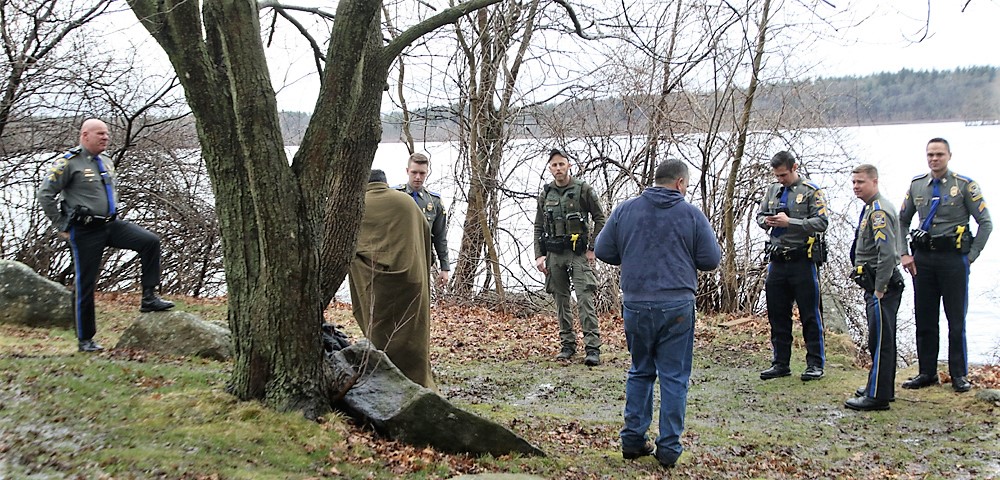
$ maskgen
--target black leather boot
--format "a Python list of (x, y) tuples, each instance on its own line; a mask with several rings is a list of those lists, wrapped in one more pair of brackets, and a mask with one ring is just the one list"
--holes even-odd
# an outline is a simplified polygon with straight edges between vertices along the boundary
[(143, 287), (143, 291), (140, 308), (140, 312), (151, 312), (164, 311), (172, 308), (175, 306), (173, 302), (167, 301), (160, 298), (156, 293), (156, 287)]

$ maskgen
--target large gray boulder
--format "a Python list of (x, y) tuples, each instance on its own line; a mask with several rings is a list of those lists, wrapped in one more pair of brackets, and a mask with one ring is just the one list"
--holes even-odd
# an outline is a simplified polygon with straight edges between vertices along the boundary
[(74, 328), (74, 316), (72, 306), (72, 293), (63, 286), (39, 275), (22, 263), (9, 260), (0, 260), (0, 323), (39, 327), (51, 327)]
[(354, 386), (347, 391), (344, 400), (349, 412), (369, 420), (377, 430), (397, 440), (414, 445), (429, 445), (443, 452), (499, 455), (518, 454), (544, 456), (544, 452), (501, 425), (457, 408), (438, 394), (411, 381), (380, 351), (375, 349), (366, 339), (332, 354), (331, 365), (342, 376), (348, 376), (354, 372), (363, 372)]
[(116, 347), (141, 350), (180, 356), (194, 356), (223, 361), (228, 360), (232, 354), (231, 334), (227, 328), (204, 320), (196, 315), (181, 311), (143, 313), (123, 333)]

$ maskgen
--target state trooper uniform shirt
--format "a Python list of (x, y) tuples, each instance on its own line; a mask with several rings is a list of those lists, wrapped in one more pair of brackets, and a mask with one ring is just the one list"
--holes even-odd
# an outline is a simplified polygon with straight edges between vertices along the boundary
[[(992, 230), (992, 222), (979, 184), (971, 179), (948, 170), (938, 185), (938, 204), (928, 229), (923, 229), (923, 225), (917, 225), (932, 237), (959, 235), (958, 228), (964, 227), (961, 233), (971, 239), (973, 235), (967, 230), (970, 215), (976, 220), (978, 227), (968, 255), (970, 261), (974, 261), (982, 251)], [(919, 214), (919, 220), (922, 224), (930, 213), (935, 202), (934, 189), (934, 176), (928, 173), (914, 177), (905, 196), (899, 215), (900, 227), (898, 238), (898, 249), (903, 254), (909, 254), (907, 238), (914, 214)]]
[(855, 245), (855, 266), (865, 265), (875, 270), (875, 289), (882, 292), (886, 291), (894, 271), (899, 262), (897, 250), (898, 219), (894, 206), (879, 193), (864, 207), (858, 230), (858, 234)]
[(425, 187), (415, 192), (407, 183), (393, 187), (393, 188), (410, 196), (414, 199), (431, 228), (432, 242), (441, 270), (446, 271), (450, 270), (447, 240), (447, 212), (438, 193), (429, 191)]
[[(809, 238), (819, 233), (825, 232), (828, 226), (827, 208), (823, 191), (818, 185), (800, 176), (798, 180), (787, 188), (777, 182), (770, 185), (761, 204), (756, 219), (759, 226), (769, 231), (771, 248), (788, 249), (801, 248), (807, 244)], [(766, 217), (777, 213), (780, 208), (786, 208), (789, 224), (788, 228), (772, 227), (765, 224)]]

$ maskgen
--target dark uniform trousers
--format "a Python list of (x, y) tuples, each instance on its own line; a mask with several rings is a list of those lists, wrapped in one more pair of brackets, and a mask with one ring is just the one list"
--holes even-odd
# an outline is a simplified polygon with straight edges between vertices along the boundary
[(919, 362), (919, 374), (935, 375), (937, 371), (937, 361), (939, 350), (939, 336), (940, 304), (943, 300), (945, 314), (948, 322), (949, 372), (952, 377), (967, 375), (967, 355), (965, 329), (965, 320), (968, 302), (968, 289), (969, 267), (968, 257), (955, 251), (936, 251), (914, 250), (914, 259), (918, 274), (913, 277), (915, 301), (916, 339)]
[(768, 315), (771, 331), (771, 340), (773, 351), (773, 363), (788, 366), (790, 362), (792, 339), (792, 306), (793, 300), (798, 306), (807, 352), (807, 365), (823, 368), (825, 356), (820, 312), (820, 296), (818, 276), (818, 267), (807, 258), (785, 262), (774, 260), (770, 262), (765, 286)]
[(865, 390), (865, 396), (879, 400), (888, 401), (894, 397), (894, 390), (897, 354), (896, 341), (896, 331), (897, 315), (904, 286), (901, 276), (896, 270), (882, 299), (878, 299), (872, 291), (865, 291), (864, 296), (868, 325), (868, 346), (872, 359), (872, 365)]
[(75, 269), (75, 314), (78, 339), (83, 340), (92, 339), (96, 332), (94, 296), (97, 277), (100, 269), (105, 248), (110, 247), (135, 251), (139, 254), (141, 265), (141, 286), (146, 287), (156, 287), (160, 281), (160, 239), (153, 233), (130, 222), (115, 220), (103, 225), (91, 226), (74, 225), (70, 227), (70, 243)]

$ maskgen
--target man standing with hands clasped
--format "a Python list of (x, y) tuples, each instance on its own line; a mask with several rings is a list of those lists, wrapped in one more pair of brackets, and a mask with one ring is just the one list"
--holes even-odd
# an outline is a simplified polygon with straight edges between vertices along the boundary
[(46, 216), (52, 221), (60, 236), (69, 242), (75, 270), (74, 308), (79, 352), (99, 352), (104, 348), (93, 340), (96, 330), (94, 295), (102, 258), (106, 246), (137, 251), (140, 257), (142, 294), (140, 312), (152, 312), (170, 309), (175, 305), (158, 297), (156, 289), (160, 282), (160, 238), (153, 233), (132, 223), (119, 219), (119, 207), (116, 172), (110, 159), (101, 157), (111, 141), (107, 125), (99, 119), (88, 119), (83, 123), (80, 133), (80, 145), (69, 150), (51, 165), (37, 193), (37, 197)]
[[(930, 172), (915, 177), (911, 182), (900, 211), (899, 246), (902, 266), (913, 277), (916, 336), (919, 370), (918, 375), (901, 384), (903, 388), (916, 389), (938, 384), (937, 361), (939, 346), (939, 319), (942, 300), (948, 323), (948, 361), (953, 390), (964, 393), (972, 388), (968, 378), (965, 321), (968, 304), (968, 282), (970, 266), (980, 255), (992, 231), (992, 224), (980, 186), (971, 179), (953, 172), (947, 167), (951, 157), (950, 144), (944, 138), (932, 138), (926, 146), (926, 157)], [(910, 231), (912, 256), (905, 240), (914, 214), (919, 214), (920, 227)], [(979, 230), (974, 238), (969, 228), (969, 215), (976, 220)]]
[[(623, 459), (632, 459), (653, 454), (663, 467), (673, 467), (683, 451), (680, 439), (684, 425), (689, 378), (691, 374), (695, 323), (695, 296), (698, 284), (698, 271), (709, 271), (718, 267), (721, 257), (721, 249), (706, 217), (699, 209), (684, 200), (689, 179), (688, 166), (679, 160), (667, 160), (656, 166), (654, 186), (644, 190), (639, 197), (627, 200), (614, 210), (597, 240), (596, 254), (603, 262), (621, 266), (621, 285), (623, 300), (623, 320), (627, 343), (632, 361), (626, 384), (624, 416), (624, 426), (620, 433)], [(654, 445), (648, 442), (646, 434), (652, 420), (653, 388), (658, 377), (660, 385), (659, 434)]]
[(863, 288), (868, 324), (868, 346), (873, 361), (866, 386), (855, 391), (855, 397), (847, 400), (844, 405), (850, 409), (864, 411), (889, 409), (889, 402), (893, 401), (896, 363), (896, 319), (904, 285), (901, 275), (896, 267), (899, 263), (897, 252), (898, 221), (894, 207), (878, 192), (878, 172), (875, 166), (865, 164), (859, 166), (852, 171), (853, 190), (856, 197), (864, 201), (855, 240), (850, 256), (854, 266), (851, 277)]

